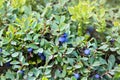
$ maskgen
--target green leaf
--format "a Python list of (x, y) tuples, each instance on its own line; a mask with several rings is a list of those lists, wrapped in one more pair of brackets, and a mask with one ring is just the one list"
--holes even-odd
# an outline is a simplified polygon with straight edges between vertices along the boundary
[(78, 65), (73, 66), (76, 68), (74, 69), (78, 69), (82, 67), (83, 65), (78, 64)]
[(66, 77), (65, 76), (65, 80), (72, 80), (70, 78)]
[(30, 47), (34, 49), (38, 49), (39, 47), (37, 45), (33, 44), (30, 44), (26, 47)]
[(13, 41), (11, 41), (11, 45), (17, 45), (17, 42)]
[(71, 80), (78, 80), (74, 77), (72, 77)]
[(34, 77), (28, 77), (27, 80), (36, 80), (36, 78)]
[(104, 44), (104, 45), (99, 47), (98, 49), (104, 50), (104, 51), (108, 50), (108, 45)]
[(4, 0), (0, 0), (0, 8), (1, 8), (4, 2)]
[(20, 62), (19, 61), (15, 61), (15, 60), (10, 63), (12, 64), (20, 64)]
[(108, 69), (111, 70), (115, 63), (115, 56), (114, 55), (110, 55), (108, 61)]
[(32, 36), (29, 34), (28, 33), (24, 39), (24, 41), (28, 40), (32, 41)]
[(15, 77), (11, 71), (7, 71), (9, 72), (6, 72), (6, 76), (5, 74), (6, 78), (10, 78), (12, 80), (16, 79), (15, 78)]
[(37, 21), (35, 21), (34, 23), (33, 21), (32, 28), (33, 30), (37, 25)]
[(1, 80), (6, 80), (6, 76), (1, 75)]
[(120, 48), (117, 47), (115, 48), (110, 48), (111, 51), (116, 51)]
[(101, 64), (107, 64), (106, 60), (102, 58), (99, 59), (99, 60)]
[(98, 66), (102, 65), (101, 64), (99, 61), (95, 61), (92, 65), (93, 67)]
[(10, 53), (4, 50), (3, 51), (4, 56), (6, 56), (10, 55)]
[(34, 40), (38, 40), (38, 39), (40, 35), (41, 34), (36, 34), (33, 39)]
[(43, 48), (40, 48), (37, 50), (37, 54), (38, 52), (43, 53)]
[(87, 77), (83, 77), (81, 80), (88, 80)]
[(73, 52), (74, 48), (68, 48), (66, 54), (71, 54)]
[(66, 75), (66, 70), (63, 70), (62, 75), (63, 79)]
[(60, 23), (63, 23), (65, 20), (65, 16), (61, 16), (60, 21)]
[(19, 52), (16, 52), (12, 54), (12, 57), (17, 57), (19, 54)]
[(72, 66), (74, 62), (74, 59), (72, 58), (68, 58), (68, 61)]
[(48, 80), (48, 78), (44, 76), (43, 75), (42, 80)]

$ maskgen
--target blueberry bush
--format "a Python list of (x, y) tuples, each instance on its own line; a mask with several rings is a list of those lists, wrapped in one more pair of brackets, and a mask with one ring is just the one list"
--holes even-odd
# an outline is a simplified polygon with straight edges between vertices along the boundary
[(120, 14), (120, 6), (119, 4), (120, 0), (62, 0), (0, 0), (0, 80), (120, 80)]

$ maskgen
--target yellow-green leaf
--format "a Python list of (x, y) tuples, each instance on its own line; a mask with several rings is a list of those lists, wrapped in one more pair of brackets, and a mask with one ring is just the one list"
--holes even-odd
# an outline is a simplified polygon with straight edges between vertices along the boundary
[(42, 80), (48, 80), (48, 78), (44, 76), (43, 75)]

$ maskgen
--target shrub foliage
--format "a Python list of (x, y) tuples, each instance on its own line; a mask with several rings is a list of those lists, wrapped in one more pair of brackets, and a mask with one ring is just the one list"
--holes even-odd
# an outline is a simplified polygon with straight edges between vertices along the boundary
[(114, 0), (114, 3), (111, 3), (106, 0), (48, 0), (0, 0), (0, 80), (119, 80), (120, 78), (120, 35), (120, 6), (116, 4), (120, 1), (118, 0)]

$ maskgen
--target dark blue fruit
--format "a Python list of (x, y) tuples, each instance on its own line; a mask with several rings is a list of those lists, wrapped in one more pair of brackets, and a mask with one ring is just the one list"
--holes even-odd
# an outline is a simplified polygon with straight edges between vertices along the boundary
[(38, 55), (42, 61), (45, 61), (46, 60), (46, 56), (42, 53), (38, 53)]
[(67, 37), (67, 33), (65, 33), (61, 36), (66, 37)]
[(113, 43), (115, 42), (115, 39), (111, 39), (110, 42)]
[(59, 38), (59, 42), (63, 43), (67, 41), (67, 38), (62, 36), (62, 37)]
[(62, 43), (67, 42), (67, 34), (65, 33), (59, 38), (59, 42)]
[(17, 72), (21, 73), (20, 74), (24, 75), (24, 70), (21, 70)]
[(74, 77), (77, 79), (81, 78), (79, 77), (81, 76), (77, 73), (74, 73)]
[(0, 48), (0, 54), (2, 52), (2, 48)]
[(33, 48), (29, 48), (26, 50), (30, 53), (33, 52)]
[(95, 74), (95, 78), (98, 79), (100, 78), (100, 75), (99, 74)]
[(89, 26), (87, 29), (87, 32), (92, 33), (94, 32), (94, 27), (93, 26)]
[(4, 64), (8, 67), (13, 66), (10, 64), (10, 60), (9, 62), (7, 62)]
[(84, 54), (89, 55), (90, 54), (90, 50), (89, 49), (85, 49), (84, 52)]

